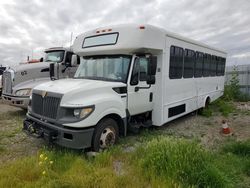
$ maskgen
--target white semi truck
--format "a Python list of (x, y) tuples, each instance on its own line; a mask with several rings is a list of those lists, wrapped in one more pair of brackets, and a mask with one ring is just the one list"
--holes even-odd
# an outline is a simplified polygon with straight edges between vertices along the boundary
[[(161, 126), (170, 121), (207, 105), (211, 102), (223, 95), (224, 85), (224, 74), (226, 58), (226, 52), (193, 40), (185, 38), (150, 25), (143, 25), (129, 24), (95, 29), (78, 36), (74, 42), (73, 49), (75, 54), (80, 55), (80, 64), (73, 79), (64, 79), (48, 82), (35, 87), (32, 92), (32, 101), (27, 114), (27, 118), (24, 122), (24, 128), (28, 133), (33, 134), (65, 147), (78, 149), (91, 148), (95, 151), (106, 148), (114, 144), (120, 136), (125, 136), (128, 129), (134, 129), (143, 126)], [(72, 55), (72, 67), (76, 64), (77, 57)]]
[(42, 83), (50, 81), (52, 79), (59, 79), (68, 77), (72, 77), (75, 73), (77, 67), (71, 67), (71, 58), (73, 54), (72, 50), (69, 48), (59, 47), (50, 48), (45, 50), (45, 55), (44, 60), (42, 57), (42, 62), (38, 63), (30, 64), (22, 64), (8, 69), (8, 70), (4, 71), (2, 81), (3, 85), (2, 98), (4, 103), (8, 104), (25, 109), (27, 109), (28, 104), (30, 99), (30, 95), (34, 87)]

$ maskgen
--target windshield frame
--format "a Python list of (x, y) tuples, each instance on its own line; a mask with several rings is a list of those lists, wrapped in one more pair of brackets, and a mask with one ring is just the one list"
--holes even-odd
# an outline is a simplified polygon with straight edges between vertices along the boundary
[[(79, 58), (90, 59), (99, 59), (107, 57), (115, 58), (116, 57), (122, 57), (129, 58), (129, 63), (127, 72), (126, 77), (124, 80), (118, 80), (109, 78), (99, 77), (89, 76), (79, 77), (75, 77), (74, 75), (73, 79), (84, 79), (97, 80), (113, 82), (121, 82), (127, 84), (128, 78), (129, 78), (129, 74), (130, 70), (133, 57), (132, 55), (124, 54), (110, 54), (105, 55), (98, 55), (86, 56), (82, 56)], [(81, 62), (80, 65), (77, 67), (80, 68)]]
[[(65, 50), (49, 50), (51, 51), (46, 51), (45, 54), (46, 54), (44, 60), (44, 62), (55, 62), (60, 63), (64, 61), (65, 57)], [(62, 60), (60, 61), (46, 61), (46, 56), (49, 52), (50, 54), (52, 52), (63, 52)]]

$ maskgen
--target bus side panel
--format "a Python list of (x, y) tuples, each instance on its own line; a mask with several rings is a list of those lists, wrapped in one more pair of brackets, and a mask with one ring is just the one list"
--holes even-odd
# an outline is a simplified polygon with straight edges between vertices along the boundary
[(170, 79), (169, 76), (170, 46), (176, 46), (180, 47), (184, 49), (189, 49), (219, 56), (225, 57), (225, 54), (190, 43), (170, 37), (167, 37), (166, 42), (166, 57), (163, 68), (164, 68), (164, 75), (162, 89), (163, 87), (163, 121), (161, 125), (165, 123), (189, 113), (198, 109), (204, 107), (207, 96), (211, 98), (211, 102), (222, 96), (224, 88), (224, 76), (208, 77), (194, 78), (190, 78)]

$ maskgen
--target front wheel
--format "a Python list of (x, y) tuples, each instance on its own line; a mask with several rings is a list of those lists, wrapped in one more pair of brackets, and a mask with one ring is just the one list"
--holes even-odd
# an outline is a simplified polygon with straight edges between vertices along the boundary
[(101, 120), (97, 125), (94, 132), (92, 143), (92, 150), (98, 152), (99, 150), (103, 150), (108, 148), (114, 145), (118, 140), (119, 135), (118, 132), (118, 126), (116, 121), (110, 118), (106, 118), (106, 119)]

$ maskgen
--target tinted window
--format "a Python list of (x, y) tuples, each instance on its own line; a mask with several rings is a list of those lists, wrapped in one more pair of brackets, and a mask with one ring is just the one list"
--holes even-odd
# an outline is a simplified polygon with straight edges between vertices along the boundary
[(211, 55), (209, 54), (204, 54), (204, 58), (203, 71), (203, 76), (206, 77), (210, 75), (210, 70), (211, 66), (210, 68), (211, 62)]
[(145, 57), (141, 57), (139, 58), (140, 72), (139, 77), (140, 81), (145, 81), (147, 80), (148, 70), (148, 59)]
[(211, 76), (215, 76), (216, 74), (216, 56), (212, 55), (211, 60), (211, 65), (210, 74)]
[(183, 49), (179, 47), (171, 46), (170, 51), (170, 60), (169, 75), (170, 79), (173, 79), (182, 78), (183, 62)]
[(192, 78), (194, 74), (194, 68), (195, 56), (195, 52), (193, 50), (185, 49), (184, 64), (184, 68), (183, 77), (186, 78)]
[(200, 77), (202, 76), (203, 64), (203, 53), (199, 52), (196, 52), (196, 59), (195, 64), (194, 77)]
[(131, 85), (137, 85), (139, 80), (141, 81), (145, 81), (147, 80), (148, 70), (148, 59), (145, 57), (137, 57), (134, 64), (131, 80)]
[(110, 33), (112, 34), (107, 34), (95, 36), (87, 37), (85, 38), (83, 44), (83, 48), (96, 46), (109, 45), (116, 44), (118, 37), (118, 33)]
[(220, 60), (221, 58), (217, 56), (216, 57), (216, 75), (219, 76), (220, 76), (221, 68), (221, 64)]
[(221, 71), (221, 75), (223, 75), (223, 77), (225, 73), (225, 69), (226, 59), (225, 58), (221, 58), (221, 64), (222, 62)]

